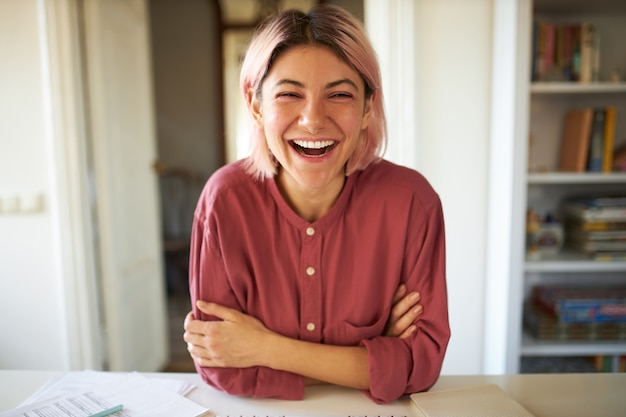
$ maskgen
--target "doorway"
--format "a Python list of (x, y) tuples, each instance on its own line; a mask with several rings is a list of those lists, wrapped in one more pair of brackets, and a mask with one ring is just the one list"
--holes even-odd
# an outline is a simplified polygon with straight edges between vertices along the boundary
[(224, 115), (222, 102), (221, 27), (218, 0), (149, 0), (153, 84), (158, 156), (153, 167), (159, 178), (163, 257), (167, 293), (168, 333), (170, 360), (164, 371), (181, 372), (195, 372), (182, 337), (184, 317), (190, 309), (187, 272), (190, 235), (194, 209), (205, 182), (212, 173), (225, 163)]

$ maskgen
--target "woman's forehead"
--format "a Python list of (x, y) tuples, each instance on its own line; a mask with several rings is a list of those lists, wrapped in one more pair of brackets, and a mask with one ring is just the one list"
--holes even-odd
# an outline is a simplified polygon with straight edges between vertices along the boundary
[(331, 85), (333, 83), (337, 84), (341, 79), (359, 89), (364, 88), (364, 83), (360, 74), (347, 63), (342, 60), (336, 53), (329, 48), (323, 46), (307, 45), (299, 46), (293, 47), (283, 52), (277, 57), (268, 73), (265, 81), (271, 79), (270, 84), (280, 83), (286, 80), (298, 82), (305, 84), (308, 82), (314, 82)]

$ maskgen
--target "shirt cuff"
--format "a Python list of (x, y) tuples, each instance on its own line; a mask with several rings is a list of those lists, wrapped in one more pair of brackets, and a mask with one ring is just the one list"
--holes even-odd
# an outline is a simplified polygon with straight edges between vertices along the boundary
[(370, 384), (370, 389), (365, 393), (375, 402), (381, 404), (387, 404), (400, 397), (405, 393), (407, 386), (409, 375), (413, 365), (410, 351), (403, 341), (396, 338), (382, 337), (362, 341), (361, 345), (366, 347), (368, 354), (368, 360)]

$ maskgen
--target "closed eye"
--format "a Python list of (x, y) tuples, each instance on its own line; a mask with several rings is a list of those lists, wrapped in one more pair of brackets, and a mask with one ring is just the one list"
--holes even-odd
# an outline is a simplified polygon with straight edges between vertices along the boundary
[(353, 96), (353, 94), (345, 92), (336, 92), (338, 93), (333, 93), (329, 96), (332, 98), (352, 98)]
[(302, 95), (294, 92), (280, 92), (275, 95), (275, 99), (280, 101), (285, 100), (293, 100), (298, 99), (302, 97)]
[(276, 95), (279, 97), (299, 97), (299, 94), (298, 94), (291, 92), (283, 92)]

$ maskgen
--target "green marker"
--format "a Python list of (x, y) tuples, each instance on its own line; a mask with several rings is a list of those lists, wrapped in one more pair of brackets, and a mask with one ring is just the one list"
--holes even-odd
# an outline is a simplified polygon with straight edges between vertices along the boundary
[(122, 410), (124, 408), (122, 404), (121, 404), (114, 406), (91, 415), (88, 417), (104, 417), (112, 414)]

